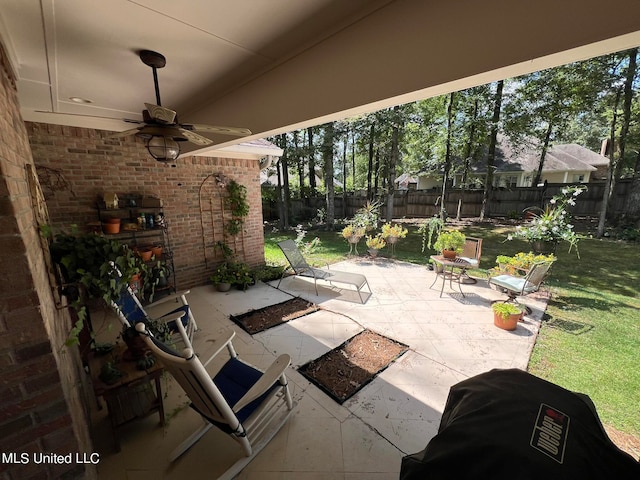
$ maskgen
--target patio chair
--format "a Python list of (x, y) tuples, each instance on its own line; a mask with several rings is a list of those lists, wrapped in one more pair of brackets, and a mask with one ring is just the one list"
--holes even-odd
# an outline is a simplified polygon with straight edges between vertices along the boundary
[[(282, 427), (291, 414), (294, 406), (288, 387), (285, 371), (290, 364), (290, 355), (282, 354), (263, 372), (239, 359), (231, 342), (236, 332), (230, 331), (225, 336), (213, 341), (214, 352), (211, 358), (203, 364), (193, 350), (187, 347), (181, 355), (150, 335), (144, 324), (139, 323), (136, 327), (152, 351), (181, 386), (191, 401), (191, 407), (202, 416), (204, 424), (169, 454), (169, 461), (174, 461), (198, 441), (214, 426), (229, 435), (241, 445), (245, 456), (239, 460), (219, 478), (231, 479), (235, 477), (268, 443)], [(229, 358), (213, 377), (204, 368), (226, 347)]]
[(467, 268), (478, 268), (480, 262), (482, 247), (482, 239), (474, 237), (466, 237), (465, 244), (463, 248), (462, 254), (457, 256), (468, 263), (469, 267), (466, 268), (461, 272), (460, 283), (473, 284), (477, 283), (476, 279), (469, 276), (467, 272)]
[[(172, 301), (180, 305), (162, 316), (152, 319), (165, 322), (173, 333), (178, 334), (177, 338), (183, 342), (187, 348), (192, 348), (192, 343), (194, 334), (197, 329), (197, 324), (185, 296), (191, 292), (186, 290), (162, 298), (146, 306), (150, 310), (159, 305)], [(147, 312), (134, 292), (131, 287), (128, 285), (123, 288), (120, 297), (110, 305), (124, 326), (129, 327), (134, 326), (138, 323), (152, 318)], [(115, 265), (112, 265), (114, 269), (114, 274), (117, 278), (121, 278), (121, 273)]]
[[(331, 284), (335, 283), (351, 285), (355, 287), (360, 297), (361, 302), (364, 303), (361, 290), (366, 285), (370, 294), (372, 293), (366, 277), (361, 274), (331, 270), (318, 269), (310, 266), (306, 261), (293, 240), (286, 240), (278, 243), (278, 245), (287, 259), (295, 275), (303, 277), (313, 278), (315, 287), (316, 297), (318, 294), (317, 280), (324, 280)], [(286, 269), (276, 287), (279, 288), (281, 280), (286, 272)]]
[(539, 290), (554, 261), (545, 261), (533, 264), (524, 277), (504, 274), (489, 278), (489, 285), (493, 285), (508, 295), (506, 302), (517, 303), (516, 297), (523, 296), (536, 292)]

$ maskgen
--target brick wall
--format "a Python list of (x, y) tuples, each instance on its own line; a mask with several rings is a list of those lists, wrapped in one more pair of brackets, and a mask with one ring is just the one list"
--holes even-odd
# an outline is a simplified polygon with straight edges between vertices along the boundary
[[(63, 454), (92, 451), (82, 393), (78, 353), (70, 350), (60, 353), (70, 325), (67, 311), (56, 309), (44, 260), (48, 252), (41, 247), (28, 178), (29, 167), (33, 162), (24, 125), (20, 117), (14, 80), (3, 48), (0, 43), (0, 171), (0, 323), (0, 453), (56, 453)], [(0, 467), (0, 479), (59, 478), (64, 474), (69, 478), (95, 478), (95, 469), (73, 464), (51, 465), (37, 465), (32, 462), (26, 465), (1, 462)]]
[[(106, 138), (107, 132), (96, 130), (27, 122), (26, 127), (39, 176), (45, 192), (52, 225), (57, 229), (64, 228), (74, 223), (82, 226), (97, 220), (96, 202), (106, 192), (115, 192), (120, 197), (132, 194), (160, 197), (163, 201), (165, 217), (168, 223), (171, 243), (174, 255), (178, 289), (206, 284), (215, 264), (222, 260), (213, 247), (215, 241), (223, 240), (237, 252), (238, 258), (253, 266), (264, 263), (261, 199), (259, 180), (259, 161), (254, 159), (242, 159), (191, 157), (177, 159), (175, 167), (155, 161), (147, 152), (142, 141), (134, 137), (114, 140)], [(221, 209), (220, 196), (225, 194), (214, 181), (214, 175), (222, 175), (247, 187), (250, 209), (242, 234), (235, 239), (222, 236), (223, 215)], [(224, 212), (224, 218), (228, 219), (229, 212)]]

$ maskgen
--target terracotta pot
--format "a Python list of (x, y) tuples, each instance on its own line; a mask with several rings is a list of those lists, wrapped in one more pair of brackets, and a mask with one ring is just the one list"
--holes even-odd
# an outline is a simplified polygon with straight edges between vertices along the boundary
[(151, 260), (152, 254), (152, 250), (150, 249), (141, 249), (143, 250), (139, 250), (138, 253), (143, 261), (146, 262), (150, 260)]
[(103, 220), (104, 223), (111, 224), (119, 224), (121, 223), (121, 219), (119, 218), (107, 218)]
[(159, 257), (161, 254), (162, 256), (163, 248), (162, 246), (153, 246), (151, 249), (152, 254), (156, 257)]
[(447, 258), (448, 259), (455, 259), (457, 255), (457, 254), (455, 250), (443, 250), (442, 253), (443, 257)]
[(116, 234), (120, 232), (120, 223), (103, 223), (102, 226), (103, 232), (106, 234)]
[(521, 312), (514, 314), (509, 315), (506, 319), (497, 313), (494, 312), (494, 325), (502, 329), (511, 331), (516, 329), (519, 320), (522, 316)]

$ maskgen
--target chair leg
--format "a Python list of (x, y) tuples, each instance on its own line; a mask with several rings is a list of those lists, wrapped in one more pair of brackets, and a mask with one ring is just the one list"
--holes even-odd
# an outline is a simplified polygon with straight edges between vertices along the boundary
[(169, 456), (169, 461), (172, 462), (182, 455), (184, 453), (200, 439), (203, 435), (207, 433), (209, 429), (213, 426), (211, 423), (207, 422), (196, 431), (186, 439), (177, 447), (173, 450)]

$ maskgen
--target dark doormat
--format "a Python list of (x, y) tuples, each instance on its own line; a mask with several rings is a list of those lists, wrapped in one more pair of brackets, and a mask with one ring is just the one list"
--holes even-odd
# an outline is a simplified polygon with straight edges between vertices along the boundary
[(238, 315), (231, 315), (230, 318), (243, 329), (250, 334), (255, 334), (289, 321), (317, 311), (320, 308), (316, 305), (303, 299), (297, 297), (286, 301)]
[(326, 393), (338, 403), (342, 404), (372, 380), (395, 360), (408, 350), (408, 346), (378, 334), (370, 330), (366, 330), (349, 339), (339, 346), (320, 357), (307, 363), (299, 368), (299, 372)]

